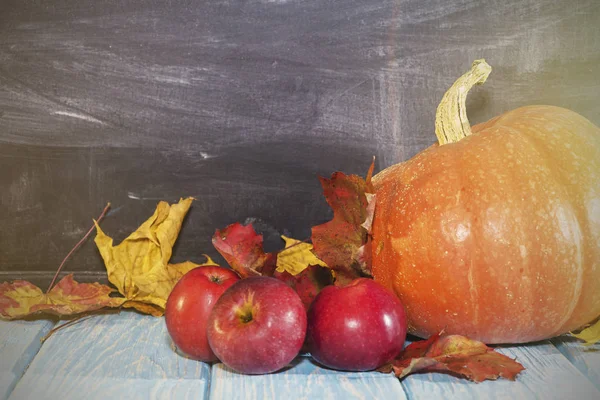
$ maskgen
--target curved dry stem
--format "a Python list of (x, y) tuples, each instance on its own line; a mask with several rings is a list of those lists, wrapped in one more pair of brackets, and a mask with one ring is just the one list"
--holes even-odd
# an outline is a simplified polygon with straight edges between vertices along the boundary
[(51, 336), (59, 330), (74, 324), (92, 316), (93, 315), (85, 314), (77, 317), (67, 322), (52, 329), (45, 335), (40, 339), (40, 342), (43, 343)]
[(120, 313), (122, 309), (122, 305), (117, 308), (108, 310), (102, 309), (94, 311), (81, 314), (68, 321), (63, 324), (57, 326), (52, 329), (45, 335), (40, 339), (40, 342), (43, 343), (50, 337), (55, 333), (62, 329), (83, 321), (88, 318), (92, 317), (96, 315), (100, 315), (112, 313)]
[[(46, 292), (47, 294), (51, 290), (55, 283), (61, 270), (66, 262), (79, 246), (81, 246), (93, 231), (96, 225), (92, 225), (92, 226), (85, 235), (73, 248), (66, 256), (61, 263), (56, 272)], [(110, 207), (110, 203), (107, 204), (97, 220), (97, 222), (100, 222)]]
[(437, 109), (435, 125), (435, 132), (440, 145), (457, 142), (472, 133), (471, 128), (466, 111), (466, 100), (469, 90), (476, 85), (483, 84), (491, 72), (491, 67), (482, 59), (473, 61), (471, 69), (455, 81), (455, 82), (444, 95)]

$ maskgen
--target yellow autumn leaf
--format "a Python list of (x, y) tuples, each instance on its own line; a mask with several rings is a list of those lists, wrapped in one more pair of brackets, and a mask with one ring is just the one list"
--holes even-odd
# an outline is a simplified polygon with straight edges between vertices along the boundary
[[(138, 229), (116, 246), (113, 246), (113, 239), (106, 235), (96, 223), (97, 234), (95, 242), (105, 263), (109, 280), (128, 301), (124, 303), (123, 307), (136, 309), (142, 312), (157, 316), (162, 315), (170, 292), (179, 279), (190, 270), (200, 265), (189, 261), (178, 264), (168, 264), (172, 254), (172, 249), (181, 228), (182, 222), (190, 207), (193, 198), (182, 199), (176, 204), (171, 205), (163, 201), (159, 202), (153, 215), (141, 225)], [(201, 265), (217, 265), (207, 256), (207, 262)]]
[[(191, 261), (187, 261), (176, 264), (168, 264), (166, 271), (170, 281), (167, 297), (180, 278), (192, 269), (200, 266), (217, 265), (209, 256), (205, 255), (207, 261), (201, 264), (197, 264)], [(133, 308), (143, 313), (158, 317), (164, 315), (164, 306), (148, 303), (146, 299), (140, 300), (130, 300), (125, 302), (122, 306), (124, 308)], [(139, 277), (138, 282), (151, 285), (153, 282), (147, 282), (143, 277)], [(163, 282), (163, 288), (167, 287)]]
[(283, 235), (281, 236), (285, 243), (285, 248), (278, 254), (276, 272), (282, 272), (286, 271), (292, 275), (296, 275), (300, 273), (310, 265), (317, 265), (327, 267), (327, 266), (323, 261), (316, 257), (312, 250), (313, 248), (312, 244), (303, 242), (299, 240), (287, 237)]
[(137, 310), (137, 311), (157, 317), (164, 315), (164, 308), (153, 304), (145, 303), (146, 302), (131, 300), (133, 301), (127, 301), (123, 303), (122, 308), (132, 308)]
[(576, 334), (572, 332), (572, 335), (582, 340), (584, 340), (586, 345), (592, 345), (600, 341), (600, 318), (592, 325), (584, 329), (580, 332)]

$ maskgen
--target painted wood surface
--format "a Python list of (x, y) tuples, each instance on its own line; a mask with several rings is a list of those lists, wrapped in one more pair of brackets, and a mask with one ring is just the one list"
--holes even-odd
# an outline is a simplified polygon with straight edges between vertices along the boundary
[(435, 398), (454, 399), (600, 399), (600, 380), (599, 346), (585, 346), (571, 338), (564, 337), (525, 346), (503, 346), (499, 351), (518, 360), (527, 368), (514, 382), (500, 379), (477, 384), (445, 374), (414, 374), (400, 381), (393, 376), (374, 372), (362, 373), (340, 372), (322, 368), (305, 356), (297, 358), (291, 366), (275, 374), (259, 376), (246, 376), (238, 374), (219, 363), (212, 366), (188, 359), (176, 352), (167, 334), (163, 318), (155, 318), (131, 312), (122, 312), (89, 318), (56, 333), (46, 341), (39, 351), (39, 338), (53, 326), (50, 321), (18, 322), (0, 322), (1, 388), (5, 399), (21, 374), (27, 370), (8, 399), (15, 400), (27, 398), (46, 399), (122, 398), (159, 399), (276, 399), (284, 397), (291, 399), (381, 399), (386, 398), (415, 400)]
[[(258, 220), (276, 246), (279, 232), (303, 239), (309, 237), (311, 227), (331, 217), (316, 175), (327, 176), (336, 171), (365, 174), (373, 155), (377, 156), (377, 170), (405, 159), (434, 142), (434, 111), (444, 91), (477, 58), (486, 58), (495, 69), (487, 83), (468, 96), (469, 118), (474, 124), (521, 105), (546, 103), (571, 108), (599, 125), (600, 3), (596, 0), (480, 0), (248, 0), (174, 1), (152, 0), (4, 0), (0, 2), (0, 212), (0, 281), (21, 277), (47, 286), (57, 265), (109, 200), (114, 208), (103, 224), (107, 232), (121, 240), (151, 214), (158, 199), (174, 201), (181, 196), (196, 196), (176, 249), (174, 261), (201, 259), (202, 252), (219, 259), (209, 240), (215, 230), (235, 221)], [(76, 272), (81, 280), (96, 280), (105, 276), (95, 247), (89, 244), (76, 253), (64, 272)]]
[(118, 314), (95, 316), (57, 332), (46, 341), (9, 398), (13, 400), (22, 399), (179, 399), (202, 399), (206, 397), (209, 383), (210, 369), (208, 365), (184, 358), (175, 352), (164, 324), (164, 319), (145, 316), (132, 312), (122, 312)]
[(582, 345), (580, 341), (572, 337), (565, 336), (553, 339), (552, 340), (553, 343), (566, 358), (583, 374), (588, 377), (598, 390), (600, 390), (600, 343), (590, 346)]
[(39, 320), (23, 321), (8, 321), (0, 320), (0, 400), (7, 399), (17, 383), (31, 362), (37, 354), (42, 344), (40, 340), (54, 325), (54, 321), (50, 320), (40, 319)]
[(400, 383), (393, 375), (387, 375), (375, 372), (359, 373), (338, 372), (320, 367), (308, 357), (298, 357), (289, 368), (275, 374), (254, 376), (247, 376), (236, 373), (222, 364), (215, 364), (212, 368), (210, 398), (239, 400), (244, 399), (327, 399), (408, 399)]
[(520, 362), (526, 369), (517, 378), (514, 382), (502, 379), (495, 381), (487, 381), (477, 384), (468, 381), (443, 374), (421, 374), (409, 376), (401, 382), (410, 399), (442, 398), (447, 399), (573, 399), (600, 399), (600, 393), (591, 381), (583, 374), (548, 341), (524, 346), (507, 346), (499, 348), (498, 351)]

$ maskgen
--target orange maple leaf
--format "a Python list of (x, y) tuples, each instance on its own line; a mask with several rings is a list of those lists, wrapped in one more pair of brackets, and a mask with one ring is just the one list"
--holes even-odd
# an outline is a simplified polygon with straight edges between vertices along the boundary
[(18, 280), (11, 283), (6, 282), (0, 284), (0, 317), (7, 319), (15, 319), (24, 317), (35, 313), (42, 312), (60, 315), (72, 315), (100, 309), (106, 307), (117, 307), (122, 305), (126, 299), (118, 297), (109, 297), (115, 290), (105, 285), (97, 283), (78, 283), (73, 278), (73, 274), (68, 274), (46, 294), (40, 288), (24, 280)]
[(483, 343), (460, 335), (447, 335), (435, 334), (428, 339), (411, 343), (393, 362), (379, 369), (382, 372), (394, 371), (395, 375), (401, 378), (416, 372), (450, 372), (467, 378), (475, 382), (498, 379), (499, 377), (514, 380), (519, 373), (525, 369), (521, 364), (487, 346)]

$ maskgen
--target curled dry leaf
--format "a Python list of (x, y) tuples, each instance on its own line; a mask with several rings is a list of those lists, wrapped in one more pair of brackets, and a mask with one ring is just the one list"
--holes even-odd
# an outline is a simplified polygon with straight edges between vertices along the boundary
[(332, 270), (325, 266), (319, 265), (311, 265), (302, 270), (299, 274), (293, 275), (286, 271), (280, 272), (276, 271), (274, 277), (281, 280), (294, 289), (298, 294), (307, 310), (318, 293), (325, 287), (334, 283), (334, 277), (332, 273)]
[(355, 175), (346, 175), (340, 172), (335, 172), (330, 179), (320, 178), (326, 200), (332, 209), (334, 216), (332, 220), (312, 228), (312, 241), (316, 255), (336, 272), (336, 284), (344, 284), (360, 276), (371, 277), (371, 253), (370, 249), (371, 237), (370, 233), (376, 202), (371, 180), (374, 167), (374, 160), (369, 169), (366, 179)]
[(265, 253), (263, 249), (263, 239), (262, 235), (258, 235), (251, 224), (245, 226), (239, 223), (234, 223), (221, 230), (217, 230), (213, 236), (212, 241), (213, 245), (225, 259), (232, 268), (243, 278), (262, 275), (271, 276), (276, 268), (276, 254)]
[[(113, 246), (113, 239), (106, 235), (97, 224), (97, 235), (95, 241), (106, 266), (109, 280), (127, 300), (122, 306), (134, 308), (142, 312), (158, 316), (163, 314), (167, 299), (173, 287), (184, 274), (199, 265), (192, 262), (187, 262), (179, 264), (168, 264), (172, 254), (172, 248), (180, 231), (183, 220), (191, 205), (193, 198), (180, 199), (178, 204), (171, 205), (163, 201), (159, 202), (153, 215), (147, 220), (134, 232), (117, 246)], [(207, 262), (201, 265), (217, 265), (207, 257)]]
[(213, 238), (213, 245), (227, 261), (230, 266), (244, 278), (251, 276), (265, 276), (274, 277), (283, 281), (296, 291), (307, 308), (314, 298), (324, 286), (332, 284), (334, 279), (332, 270), (328, 268), (324, 262), (316, 257), (312, 251), (312, 245), (290, 238), (283, 236), (286, 246), (281, 252), (264, 253), (262, 235), (257, 234), (251, 224), (245, 226), (235, 223), (222, 230), (217, 230)]
[(581, 340), (585, 341), (585, 345), (592, 345), (596, 343), (600, 342), (600, 317), (595, 323), (577, 333), (572, 333), (573, 336)]
[(514, 380), (519, 373), (525, 369), (521, 364), (510, 358), (495, 351), (481, 342), (470, 339), (464, 336), (456, 335), (443, 336), (436, 334), (428, 339), (411, 343), (393, 362), (379, 369), (382, 372), (394, 372), (397, 377), (402, 378), (412, 373), (421, 372), (450, 372), (462, 376), (475, 382), (480, 382), (486, 380), (494, 380), (500, 377)]
[(26, 281), (18, 280), (11, 283), (6, 282), (0, 284), (0, 317), (7, 319), (13, 319), (22, 318), (35, 313), (40, 312), (66, 316), (97, 310), (106, 307), (120, 307), (126, 299), (109, 296), (115, 290), (99, 283), (79, 283), (74, 280), (72, 273), (61, 279), (48, 293), (44, 293), (40, 288)]

